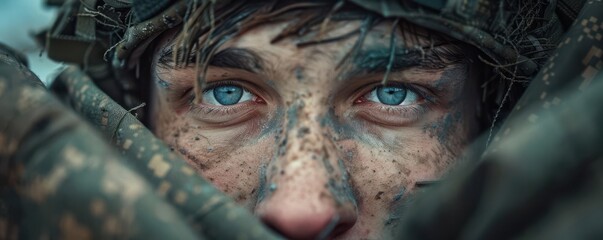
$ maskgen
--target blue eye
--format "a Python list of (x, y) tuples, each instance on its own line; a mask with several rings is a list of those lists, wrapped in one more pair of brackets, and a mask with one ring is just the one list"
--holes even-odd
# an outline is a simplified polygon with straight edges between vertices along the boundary
[(254, 94), (252, 94), (242, 87), (235, 85), (229, 84), (215, 87), (208, 89), (203, 92), (203, 102), (213, 105), (224, 106), (232, 105), (247, 101), (252, 100)]
[(419, 97), (417, 93), (405, 87), (401, 86), (379, 86), (374, 89), (365, 96), (367, 100), (387, 105), (409, 105), (415, 103)]

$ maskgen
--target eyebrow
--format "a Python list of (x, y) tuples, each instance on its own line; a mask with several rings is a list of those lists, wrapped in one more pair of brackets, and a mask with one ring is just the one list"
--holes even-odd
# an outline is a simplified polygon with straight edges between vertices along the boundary
[[(397, 49), (391, 70), (393, 72), (399, 71), (413, 67), (419, 67), (425, 69), (440, 69), (452, 64), (458, 63), (466, 59), (466, 55), (462, 51), (443, 45), (437, 45), (432, 47), (414, 48), (409, 49), (403, 48)], [(359, 51), (352, 61), (352, 68), (343, 75), (347, 78), (361, 74), (366, 74), (381, 73), (385, 72), (390, 60), (390, 48), (376, 48), (374, 49), (366, 49)]]
[[(416, 48), (398, 48), (396, 52), (391, 72), (401, 71), (408, 68), (415, 67), (419, 67), (425, 69), (440, 69), (452, 64), (463, 61), (466, 57), (461, 47), (449, 43), (447, 44), (441, 44), (428, 47)], [(244, 48), (227, 48), (216, 53), (210, 60), (208, 64), (210, 66), (225, 68), (240, 69), (254, 73), (258, 73), (263, 70), (263, 60), (255, 51)], [(385, 72), (390, 58), (390, 48), (371, 48), (360, 50), (353, 60), (353, 67), (342, 75), (345, 79), (362, 74), (368, 74), (381, 73)], [(159, 63), (168, 66), (173, 66), (172, 50), (169, 48), (162, 53), (159, 59)], [(190, 62), (194, 62), (197, 53), (193, 51), (189, 57)], [(447, 46), (452, 45), (452, 47)]]
[[(247, 71), (255, 73), (259, 73), (263, 68), (263, 62), (261, 58), (257, 53), (252, 50), (243, 48), (227, 48), (220, 51), (213, 56), (211, 58), (207, 65), (211, 66), (225, 68), (241, 69)], [(173, 60), (172, 56), (173, 52), (171, 48), (169, 48), (161, 54), (159, 59), (159, 63), (168, 66), (173, 66)], [(189, 57), (191, 63), (196, 59), (196, 52), (192, 51)]]

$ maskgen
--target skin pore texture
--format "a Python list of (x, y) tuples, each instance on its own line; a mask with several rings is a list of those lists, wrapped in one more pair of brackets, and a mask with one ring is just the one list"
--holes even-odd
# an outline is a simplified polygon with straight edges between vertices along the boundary
[[(357, 36), (335, 42), (301, 47), (295, 45), (304, 38), (290, 38), (271, 44), (270, 40), (286, 26), (287, 22), (261, 25), (229, 41), (217, 51), (208, 69), (206, 86), (200, 104), (195, 104), (193, 88), (197, 73), (193, 64), (185, 68), (173, 68), (165, 51), (170, 49), (175, 33), (164, 34), (154, 58), (153, 128), (156, 134), (186, 159), (199, 173), (251, 211), (276, 231), (290, 239), (388, 239), (388, 226), (399, 217), (401, 208), (420, 182), (436, 180), (454, 165), (454, 160), (477, 130), (477, 81), (474, 66), (468, 58), (452, 59), (433, 57), (438, 50), (463, 51), (445, 44), (435, 44), (423, 36), (428, 30), (415, 28), (413, 32), (397, 31), (396, 60), (386, 84), (405, 94), (400, 105), (386, 105), (378, 92), (388, 62), (391, 22), (383, 22), (371, 29), (359, 53), (339, 68), (338, 63), (353, 46)], [(215, 102), (216, 91), (224, 86), (246, 91), (236, 104), (221, 106)], [(334, 22), (325, 36), (338, 36), (356, 29), (360, 21)]]

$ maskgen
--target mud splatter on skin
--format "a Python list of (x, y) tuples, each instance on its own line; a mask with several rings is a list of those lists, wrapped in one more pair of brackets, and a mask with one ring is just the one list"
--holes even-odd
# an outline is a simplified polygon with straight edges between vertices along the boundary
[(297, 125), (299, 121), (299, 111), (303, 109), (305, 107), (305, 103), (302, 99), (298, 99), (301, 97), (296, 97), (297, 100), (293, 103), (287, 109), (287, 131), (292, 131), (293, 127)]
[(275, 137), (275, 142), (277, 145), (276, 153), (271, 162), (274, 162), (278, 156), (284, 156), (287, 150), (288, 144), (288, 140), (289, 132), (293, 130), (294, 127), (298, 124), (299, 120), (299, 112), (306, 104), (300, 99), (299, 99), (293, 103), (287, 108), (286, 115), (286, 127), (284, 132), (282, 127), (274, 127), (277, 129)]
[(398, 193), (394, 196), (393, 201), (394, 202), (399, 202), (404, 196), (406, 192), (406, 188), (402, 187)]
[(298, 129), (297, 134), (297, 138), (302, 138), (306, 135), (310, 133), (310, 128), (306, 127), (302, 127)]
[[(267, 185), (272, 185), (280, 182), (284, 179), (297, 179), (306, 174), (315, 174), (324, 170), (328, 176), (324, 184), (324, 189), (317, 198), (322, 201), (332, 198), (338, 206), (351, 205), (354, 210), (356, 206), (356, 200), (350, 184), (347, 170), (343, 164), (342, 160), (337, 161), (339, 165), (336, 169), (331, 162), (338, 157), (331, 154), (337, 153), (335, 145), (324, 144), (330, 141), (334, 131), (325, 125), (318, 126), (314, 121), (314, 117), (327, 118), (314, 106), (308, 106), (304, 99), (309, 98), (312, 94), (302, 93), (297, 95), (294, 99), (286, 108), (286, 114), (283, 120), (284, 130), (278, 130), (275, 138), (277, 149), (269, 165), (271, 169), (270, 174), (262, 173), (262, 175), (268, 175), (266, 181), (262, 180), (261, 194), (258, 200), (258, 205), (262, 205), (263, 200), (269, 202), (278, 194), (280, 187), (266, 190)], [(283, 188), (287, 189), (304, 187), (287, 184)], [(290, 166), (302, 164), (301, 168)], [(323, 166), (317, 168), (316, 163)], [(317, 173), (304, 172), (309, 170)], [(301, 196), (305, 199), (310, 196)], [(312, 193), (307, 191), (306, 195)]]
[[(333, 196), (337, 204), (342, 205), (351, 202), (354, 207), (354, 209), (358, 209), (357, 203), (358, 201), (354, 190), (350, 183), (349, 174), (347, 169), (342, 159), (338, 159), (338, 173), (334, 172), (333, 166), (330, 166), (331, 170), (328, 171), (331, 175), (326, 186), (330, 192)], [(334, 174), (339, 174), (335, 176)]]
[(451, 114), (449, 113), (440, 118), (438, 121), (423, 126), (423, 131), (429, 134), (430, 138), (436, 137), (439, 142), (444, 145), (448, 145), (449, 136), (456, 131), (457, 125), (462, 116), (460, 111), (457, 111)]
[(390, 213), (387, 217), (385, 224), (387, 226), (395, 222), (400, 219), (408, 205), (407, 201), (408, 199), (407, 195), (407, 191), (405, 187), (402, 187), (397, 194), (393, 196), (392, 202), (392, 206), (390, 212)]
[[(258, 168), (253, 166), (261, 159), (248, 154), (248, 157), (245, 162), (229, 161), (231, 154), (240, 154), (239, 151), (249, 151), (244, 149), (237, 149), (235, 145), (227, 145), (220, 143), (218, 139), (205, 137), (206, 132), (199, 126), (197, 122), (192, 121), (185, 115), (171, 113), (158, 115), (157, 123), (165, 126), (156, 131), (157, 136), (161, 138), (173, 148), (175, 152), (183, 157), (191, 167), (195, 168), (197, 172), (213, 183), (220, 189), (234, 198), (237, 202), (249, 207), (255, 205), (255, 199), (253, 196), (260, 193), (256, 189), (259, 185), (257, 175)], [(226, 179), (219, 177), (226, 174), (233, 177), (230, 179)], [(254, 139), (259, 145), (261, 140)], [(236, 179), (248, 179), (244, 181), (239, 181)]]
[(189, 149), (179, 147), (178, 149), (177, 149), (180, 154), (186, 158), (183, 159), (190, 159), (189, 165), (193, 166), (193, 167), (199, 171), (203, 171), (208, 169), (208, 166), (203, 162), (206, 162), (201, 160), (203, 159), (200, 159), (195, 155), (188, 150)]
[(471, 89), (467, 89), (471, 87), (478, 88), (474, 82), (476, 81), (471, 77), (471, 75), (476, 67), (464, 62), (461, 62), (445, 69), (442, 73), (439, 79), (436, 80), (432, 85), (438, 92), (442, 92), (446, 94), (447, 102), (443, 103), (446, 106), (453, 106), (464, 99), (464, 94), (469, 94)]
[[(325, 168), (328, 174), (333, 174), (335, 169), (334, 168), (331, 163), (331, 159), (329, 157), (328, 153), (327, 153), (322, 156), (322, 161)], [(313, 155), (312, 159), (316, 159), (316, 157), (317, 156)], [(327, 150), (325, 149), (323, 148), (323, 150)]]
[[(425, 124), (422, 128), (424, 133), (427, 133), (430, 138), (436, 138), (446, 152), (453, 153), (448, 157), (457, 158), (459, 149), (463, 147), (472, 135), (473, 136), (478, 129), (477, 124), (472, 124), (466, 119), (477, 121), (471, 118), (476, 115), (472, 104), (462, 104), (467, 98), (476, 97), (475, 94), (477, 87), (475, 83), (476, 79), (473, 77), (469, 77), (475, 70), (471, 69), (476, 67), (465, 64), (460, 64), (443, 72), (442, 76), (436, 82), (434, 86), (441, 89), (449, 89), (447, 98), (448, 102), (441, 103), (449, 109), (445, 114), (433, 122)], [(452, 137), (459, 132), (466, 132), (467, 136), (463, 138)], [(458, 79), (463, 79), (462, 76), (468, 76), (464, 82)], [(441, 157), (442, 154), (432, 153), (437, 157)]]
[(263, 125), (262, 125), (261, 129), (262, 129), (257, 139), (259, 140), (264, 138), (272, 134), (276, 134), (277, 135), (281, 134), (282, 130), (283, 129), (279, 127), (279, 123), (282, 122), (283, 110), (279, 108), (276, 112), (273, 117), (271, 117), (269, 121)]
[(299, 81), (303, 81), (305, 77), (304, 76), (304, 71), (303, 67), (299, 66), (296, 66), (294, 70), (294, 74), (297, 80)]
[(352, 139), (360, 141), (364, 143), (372, 146), (377, 147), (377, 142), (375, 139), (364, 133), (365, 127), (358, 123), (352, 124), (346, 121), (342, 121), (341, 117), (337, 116), (335, 109), (331, 107), (325, 116), (316, 120), (319, 121), (321, 126), (327, 128), (331, 133), (331, 138), (335, 143)]
[[(180, 116), (165, 120), (163, 130), (166, 142), (175, 142), (174, 138), (181, 138), (176, 142), (189, 151), (177, 151), (194, 161), (203, 161), (207, 168), (201, 173), (225, 191), (261, 216), (263, 210), (276, 206), (291, 208), (303, 206), (302, 210), (334, 208), (338, 211), (343, 210), (354, 218), (353, 228), (344, 234), (341, 238), (359, 237), (369, 239), (383, 239), (380, 234), (387, 224), (393, 223), (397, 218), (391, 212), (401, 212), (401, 206), (415, 189), (415, 182), (439, 177), (453, 162), (453, 157), (460, 148), (466, 133), (463, 122), (471, 122), (459, 106), (466, 104), (465, 94), (459, 94), (458, 101), (451, 101), (448, 95), (438, 95), (433, 107), (411, 124), (393, 127), (384, 127), (367, 120), (355, 113), (362, 108), (350, 104), (352, 92), (344, 94), (338, 91), (356, 80), (366, 78), (366, 82), (358, 81), (358, 88), (369, 83), (376, 74), (365, 76), (361, 74), (345, 81), (338, 81), (339, 72), (333, 72), (337, 60), (332, 56), (343, 56), (341, 48), (353, 46), (348, 42), (325, 47), (321, 52), (309, 47), (311, 52), (290, 48), (280, 51), (282, 47), (286, 47), (286, 40), (276, 45), (264, 44), (270, 40), (258, 37), (263, 30), (258, 30), (257, 34), (245, 41), (238, 41), (232, 46), (268, 52), (260, 52), (269, 71), (258, 77), (260, 91), (269, 90), (273, 94), (264, 99), (268, 103), (257, 124), (244, 123), (223, 128), (203, 126), (180, 132), (178, 137), (171, 134), (177, 130), (176, 126), (195, 122), (194, 116)], [(460, 82), (467, 77), (442, 74), (442, 70), (427, 72), (411, 72), (409, 77), (421, 84), (434, 85), (435, 91), (454, 92), (460, 86), (451, 83)], [(368, 51), (389, 50), (386, 36), (370, 36), (367, 40)], [(381, 68), (385, 63), (369, 53), (368, 60), (349, 64), (364, 65), (368, 72)], [(191, 141), (199, 132), (208, 137), (214, 150), (207, 153), (207, 141)], [(267, 79), (286, 79), (286, 85), (281, 82), (266, 83)], [(429, 129), (422, 126), (435, 126), (431, 138)], [(454, 119), (456, 111), (463, 115)]]
[(259, 184), (256, 198), (256, 202), (255, 205), (256, 205), (264, 200), (266, 196), (266, 189), (267, 191), (266, 185), (267, 179), (266, 172), (266, 168), (267, 168), (266, 164), (262, 164), (259, 168)]

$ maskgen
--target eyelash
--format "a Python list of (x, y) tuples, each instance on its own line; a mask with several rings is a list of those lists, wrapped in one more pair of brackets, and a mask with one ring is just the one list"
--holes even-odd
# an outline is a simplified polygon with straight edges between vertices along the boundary
[[(410, 84), (398, 82), (389, 82), (387, 86), (394, 87), (399, 87), (404, 88), (417, 94), (420, 98), (419, 104), (420, 103), (436, 104), (435, 100), (436, 98), (434, 94), (427, 88), (413, 84)], [(379, 87), (385, 86), (380, 83), (374, 83), (358, 88), (361, 89), (367, 89), (369, 90), (364, 90), (359, 93), (362, 93), (358, 95), (354, 99), (355, 102), (362, 98), (369, 93), (375, 90)], [(399, 106), (387, 105), (383, 104), (384, 107), (390, 107), (399, 108)]]
[[(190, 91), (189, 102), (189, 114), (195, 115), (214, 116), (219, 116), (228, 115), (238, 111), (240, 108), (244, 108), (246, 104), (250, 103), (246, 102), (228, 106), (214, 106), (206, 104), (195, 104), (195, 99), (196, 97), (193, 91)], [(206, 88), (201, 93), (205, 93), (212, 89), (222, 86), (227, 86), (227, 85), (240, 87), (248, 91), (250, 90), (239, 82), (231, 80), (223, 80), (225, 81), (213, 82), (207, 84)], [(257, 97), (256, 93), (253, 95)]]
[[(402, 123), (414, 122), (431, 109), (436, 103), (437, 96), (428, 88), (414, 84), (410, 84), (398, 82), (390, 82), (389, 86), (405, 88), (417, 94), (419, 98), (416, 103), (405, 105), (388, 105), (381, 103), (365, 100), (359, 103), (355, 102), (365, 97), (369, 93), (382, 85), (378, 82), (360, 88), (356, 92), (360, 94), (354, 96), (353, 105), (357, 105), (359, 113), (366, 119), (381, 123), (398, 125)], [(239, 114), (242, 116), (253, 111), (252, 104), (257, 104), (257, 101), (247, 101), (232, 105), (224, 106), (216, 106), (208, 104), (194, 104), (195, 97), (193, 90), (189, 91), (189, 109), (188, 114), (194, 117), (215, 118), (226, 117), (231, 118), (231, 116)], [(235, 80), (225, 80), (208, 83), (208, 86), (201, 92), (205, 93), (218, 87), (227, 85), (240, 87), (248, 91), (261, 101), (265, 101), (251, 90), (254, 88), (247, 87), (239, 81)], [(376, 118), (375, 115), (383, 115), (383, 118)], [(372, 107), (362, 108), (363, 105)]]
[(399, 116), (402, 116), (407, 119), (414, 119), (418, 118), (423, 114), (429, 109), (429, 105), (425, 105), (424, 103), (420, 103), (416, 104), (403, 106), (395, 106), (381, 105), (379, 106), (380, 110), (378, 110), (387, 114)]
[(375, 117), (375, 114), (385, 114), (387, 116), (396, 116), (396, 118), (403, 117), (399, 120), (405, 119), (400, 122), (412, 122), (419, 119), (423, 114), (429, 111), (436, 103), (437, 96), (428, 88), (414, 84), (410, 84), (398, 82), (389, 82), (388, 86), (405, 88), (409, 91), (412, 91), (417, 94), (419, 98), (416, 103), (408, 105), (388, 105), (367, 100), (365, 96), (378, 88), (383, 86), (380, 82), (362, 86), (360, 89), (368, 89), (359, 92), (354, 99), (354, 105), (359, 107), (366, 106), (370, 106), (370, 108), (359, 109), (359, 111), (366, 119), (373, 119), (378, 122), (382, 122)]

